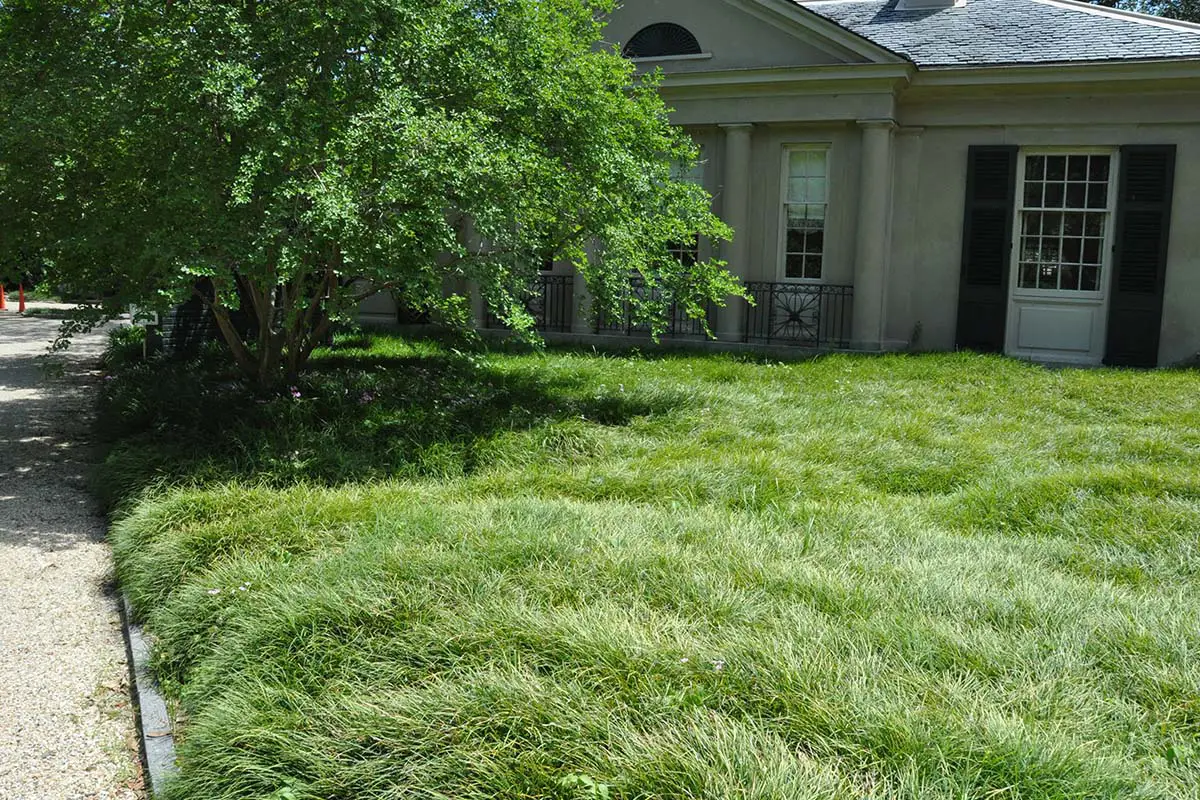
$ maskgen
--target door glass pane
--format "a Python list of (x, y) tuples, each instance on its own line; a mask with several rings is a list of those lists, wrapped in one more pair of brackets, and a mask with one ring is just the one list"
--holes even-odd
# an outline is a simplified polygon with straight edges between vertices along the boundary
[(1025, 162), (1025, 189), (1020, 224), (1021, 234), (1017, 281), (1018, 287), (1063, 291), (1097, 291), (1100, 285), (1109, 187), (1110, 157), (1106, 155), (1063, 154), (1027, 156)]
[(1024, 288), (1036, 288), (1037, 284), (1037, 279), (1038, 265), (1035, 263), (1024, 262), (1020, 264), (1019, 273), (1019, 287)]
[(1099, 287), (1099, 267), (1095, 266), (1086, 265), (1081, 268), (1081, 285), (1080, 287), (1082, 291), (1097, 291)]

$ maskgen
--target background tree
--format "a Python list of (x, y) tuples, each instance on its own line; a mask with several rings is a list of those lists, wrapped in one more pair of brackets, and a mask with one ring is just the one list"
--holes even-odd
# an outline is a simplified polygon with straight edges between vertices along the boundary
[[(667, 254), (666, 244), (698, 234), (719, 239), (729, 235), (700, 188), (670, 178), (670, 163), (693, 164), (698, 151), (686, 136), (670, 126), (653, 79), (637, 79), (629, 63), (599, 41), (612, 0), (329, 0), (299, 4), (282, 0), (79, 0), (0, 0), (0, 113), (7, 123), (0, 135), (0, 260), (34, 250), (48, 262), (51, 279), (69, 289), (104, 295), (104, 313), (131, 302), (161, 307), (200, 293), (241, 369), (263, 385), (298, 371), (332, 324), (373, 292), (395, 292), (411, 307), (436, 310), (451, 322), (466, 323), (468, 302), (445, 287), (474, 281), (497, 316), (521, 332), (533, 327), (523, 302), (545, 256), (570, 260), (582, 271), (599, 302), (614, 305), (633, 271), (692, 315), (740, 290), (717, 261), (684, 267)], [(634, 313), (662, 326), (666, 304), (646, 301)], [(251, 317), (250, 334), (240, 333), (233, 316), (239, 308)]]
[(1196, 22), (1200, 22), (1200, 0), (1091, 0), (1096, 4), (1114, 8), (1119, 8), (1162, 16), (1168, 18)]

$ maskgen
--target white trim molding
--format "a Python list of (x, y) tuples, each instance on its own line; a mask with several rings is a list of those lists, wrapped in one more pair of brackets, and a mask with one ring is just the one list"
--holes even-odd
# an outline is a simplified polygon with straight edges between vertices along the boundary
[(647, 63), (660, 62), (691, 61), (706, 60), (714, 58), (711, 52), (703, 53), (670, 55), (639, 57), (628, 59), (633, 63), (638, 65)]

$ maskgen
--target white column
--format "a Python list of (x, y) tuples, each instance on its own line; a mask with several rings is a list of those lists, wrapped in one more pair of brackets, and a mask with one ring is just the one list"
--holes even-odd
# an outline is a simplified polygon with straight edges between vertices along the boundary
[[(749, 274), (750, 200), (750, 183), (752, 167), (752, 125), (747, 123), (721, 125), (725, 132), (724, 168), (721, 207), (723, 220), (734, 229), (734, 239), (723, 248), (723, 256), (730, 272), (744, 280)], [(718, 310), (716, 333), (719, 340), (742, 341), (744, 335), (745, 301), (738, 299), (730, 299), (727, 306)]]
[(862, 132), (859, 210), (854, 278), (852, 345), (861, 349), (879, 349), (883, 339), (889, 242), (892, 146), (892, 132), (896, 124), (890, 119), (877, 120), (862, 120), (858, 122)]

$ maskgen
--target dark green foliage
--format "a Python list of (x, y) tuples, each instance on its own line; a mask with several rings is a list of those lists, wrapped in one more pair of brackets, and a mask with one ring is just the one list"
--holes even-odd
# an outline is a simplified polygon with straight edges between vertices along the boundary
[[(71, 293), (101, 296), (108, 313), (133, 303), (156, 310), (195, 297), (209, 307), (239, 369), (263, 388), (296, 376), (337, 319), (352, 317), (360, 300), (377, 292), (392, 292), (415, 312), (434, 312), (449, 325), (466, 325), (468, 284), (476, 286), (498, 317), (528, 335), (534, 321), (523, 305), (546, 258), (574, 262), (601, 301), (617, 298), (633, 270), (664, 300), (637, 305), (638, 316), (662, 330), (669, 301), (695, 316), (740, 290), (718, 261), (683, 266), (666, 245), (697, 234), (720, 240), (731, 233), (711, 212), (711, 198), (699, 187), (672, 178), (672, 164), (691, 165), (699, 155), (690, 138), (670, 125), (653, 77), (637, 77), (631, 64), (603, 42), (603, 22), (612, 0), (329, 0), (302, 4), (249, 0), (122, 0), (64, 5), (33, 0), (6, 0), (0, 11), (0, 249), (0, 266), (29, 256), (48, 263), (50, 278)], [(256, 323), (240, 331), (233, 316), (238, 308)]]

